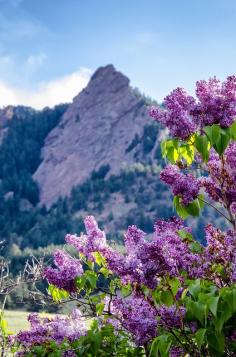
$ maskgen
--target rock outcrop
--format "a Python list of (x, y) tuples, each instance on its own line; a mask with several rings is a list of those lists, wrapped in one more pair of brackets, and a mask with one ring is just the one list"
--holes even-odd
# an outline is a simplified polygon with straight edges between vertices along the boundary
[(110, 65), (100, 68), (95, 72), (86, 88), (77, 96), (64, 114), (58, 126), (49, 133), (42, 152), (42, 161), (34, 175), (34, 179), (38, 182), (40, 189), (40, 202), (48, 207), (60, 197), (69, 195), (73, 187), (81, 183), (88, 178), (92, 171), (97, 170), (104, 165), (110, 165), (109, 174), (118, 172), (124, 164), (128, 165), (134, 163), (134, 150), (126, 150), (135, 137), (142, 135), (144, 125), (150, 121), (147, 114), (147, 108), (143, 99), (135, 95), (129, 85), (129, 79)]
[(9, 105), (4, 108), (0, 110), (0, 145), (7, 134), (9, 125), (14, 116), (18, 116), (16, 117), (19, 118), (23, 119), (27, 118), (29, 114), (35, 112), (35, 110), (29, 107), (21, 106), (15, 106)]

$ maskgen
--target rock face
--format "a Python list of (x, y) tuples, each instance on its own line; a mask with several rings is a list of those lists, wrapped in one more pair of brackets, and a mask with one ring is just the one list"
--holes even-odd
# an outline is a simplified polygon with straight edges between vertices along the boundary
[(42, 152), (42, 161), (34, 175), (40, 187), (40, 202), (48, 207), (60, 197), (69, 195), (72, 188), (87, 179), (93, 170), (98, 170), (101, 166), (109, 164), (110, 168), (109, 174), (118, 172), (124, 164), (132, 164), (134, 160), (134, 150), (127, 150), (127, 148), (137, 135), (142, 136), (144, 125), (150, 122), (147, 113), (147, 108), (143, 99), (136, 97), (129, 86), (129, 79), (110, 65), (97, 69), (88, 85), (79, 95), (74, 98), (73, 102), (63, 116), (58, 126), (49, 133)]

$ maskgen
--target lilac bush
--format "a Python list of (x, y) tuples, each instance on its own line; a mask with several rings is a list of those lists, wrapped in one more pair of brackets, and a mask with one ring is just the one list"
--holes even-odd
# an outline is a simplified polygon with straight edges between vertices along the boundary
[[(90, 216), (85, 219), (85, 231), (80, 236), (69, 234), (65, 237), (67, 245), (74, 249), (74, 254), (63, 251), (56, 251), (54, 255), (54, 267), (47, 267), (44, 271), (44, 277), (49, 283), (48, 293), (57, 304), (68, 299), (76, 301), (81, 313), (74, 312), (67, 318), (58, 317), (41, 321), (37, 315), (30, 315), (31, 330), (22, 331), (13, 338), (12, 345), (17, 347), (20, 356), (50, 356), (83, 356), (236, 356), (236, 141), (236, 77), (230, 76), (222, 83), (215, 78), (205, 81), (198, 81), (196, 87), (196, 99), (189, 95), (182, 89), (178, 88), (165, 98), (162, 108), (150, 108), (150, 115), (168, 128), (171, 137), (162, 144), (163, 157), (169, 162), (159, 176), (172, 189), (174, 206), (179, 217), (173, 217), (169, 221), (157, 220), (154, 224), (152, 237), (147, 237), (145, 233), (136, 226), (130, 226), (124, 236), (124, 247), (121, 251), (110, 245), (105, 234), (99, 227), (94, 217)], [(199, 243), (202, 237), (195, 240), (191, 231), (185, 224), (184, 219), (191, 215), (197, 218), (203, 206), (208, 204), (224, 217), (229, 229), (224, 231), (209, 224), (205, 228), (205, 246)], [(94, 320), (90, 328), (85, 328), (82, 316), (89, 316)]]

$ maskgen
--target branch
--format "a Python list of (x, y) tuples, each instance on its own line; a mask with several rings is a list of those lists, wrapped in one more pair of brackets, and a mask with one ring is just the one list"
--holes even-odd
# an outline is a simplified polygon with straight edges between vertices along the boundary
[(200, 197), (198, 197), (199, 200), (210, 206), (214, 209), (227, 220), (233, 225), (234, 225), (234, 221), (233, 223), (229, 217), (228, 217), (222, 212), (212, 204), (210, 202), (206, 201)]

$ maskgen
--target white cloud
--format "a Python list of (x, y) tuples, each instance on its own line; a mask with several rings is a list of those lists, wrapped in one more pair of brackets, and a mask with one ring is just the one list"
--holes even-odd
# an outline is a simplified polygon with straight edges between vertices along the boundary
[(36, 55), (31, 55), (27, 58), (26, 62), (26, 66), (27, 65), (34, 68), (42, 65), (44, 61), (45, 61), (47, 57), (45, 53), (42, 52)]
[(55, 105), (60, 103), (71, 102), (74, 96), (78, 94), (87, 84), (92, 73), (91, 69), (83, 68), (75, 72), (57, 79), (52, 80), (48, 82), (40, 83), (36, 90), (32, 91), (23, 88), (15, 87), (7, 84), (6, 82), (0, 81), (0, 106), (15, 105), (23, 105), (30, 106), (37, 109), (41, 109), (46, 106), (52, 107)]

